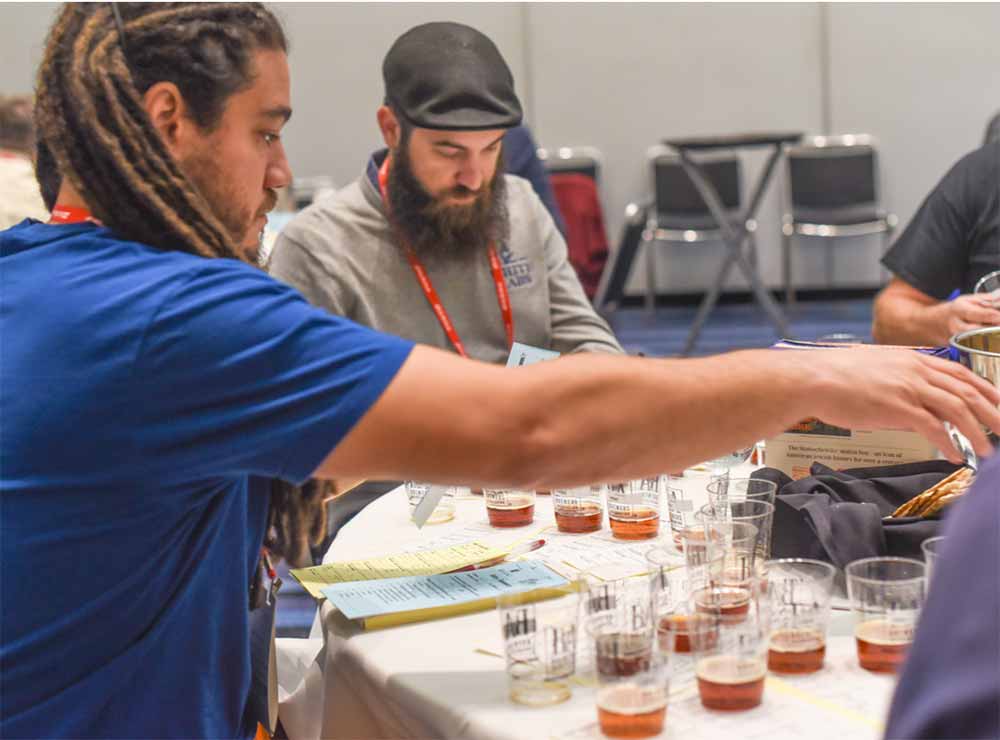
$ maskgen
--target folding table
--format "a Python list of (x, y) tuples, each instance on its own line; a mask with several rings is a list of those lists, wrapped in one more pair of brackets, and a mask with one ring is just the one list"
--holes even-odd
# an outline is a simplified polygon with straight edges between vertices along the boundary
[[(717, 302), (722, 288), (733, 265), (737, 265), (748, 281), (755, 298), (781, 337), (790, 337), (789, 325), (782, 311), (763, 284), (754, 265), (745, 257), (744, 248), (752, 233), (748, 225), (754, 218), (785, 145), (799, 142), (803, 134), (799, 132), (767, 132), (729, 135), (665, 139), (664, 143), (678, 151), (682, 164), (716, 220), (728, 251), (713, 285), (702, 300), (681, 354), (688, 355), (693, 351), (704, 325)], [(693, 153), (718, 149), (757, 148), (770, 147), (772, 151), (745, 207), (735, 223), (728, 218), (720, 198)]]

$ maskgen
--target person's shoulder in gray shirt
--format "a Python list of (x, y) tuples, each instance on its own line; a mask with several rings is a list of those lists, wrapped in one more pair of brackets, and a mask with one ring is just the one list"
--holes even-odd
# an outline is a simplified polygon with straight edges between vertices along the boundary
[[(374, 328), (445, 349), (452, 348), (390, 227), (379, 192), (369, 175), (364, 175), (354, 183), (301, 212), (278, 237), (270, 261), (270, 274), (298, 289), (313, 304)], [(549, 214), (526, 180), (506, 175), (510, 238), (497, 248), (512, 306), (516, 341), (561, 352), (596, 351), (619, 353), (623, 351), (606, 323), (590, 305), (569, 262), (566, 245)], [(502, 364), (509, 352), (490, 268), (485, 255), (473, 255), (469, 258), (425, 263), (426, 270), (470, 357)]]
[(378, 253), (377, 242), (390, 238), (388, 226), (383, 216), (365, 200), (360, 181), (356, 181), (300, 211), (277, 237), (267, 268), (272, 276), (296, 288), (312, 303), (333, 313), (361, 322), (357, 298), (375, 271)]

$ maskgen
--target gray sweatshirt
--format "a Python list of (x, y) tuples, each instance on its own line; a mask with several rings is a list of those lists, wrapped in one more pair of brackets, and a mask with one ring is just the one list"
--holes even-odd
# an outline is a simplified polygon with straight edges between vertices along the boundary
[[(397, 244), (387, 220), (381, 196), (369, 176), (365, 174), (354, 183), (299, 213), (280, 234), (270, 258), (270, 274), (300, 291), (313, 304), (367, 326), (421, 343), (455, 351), (431, 308), (406, 257)], [(510, 223), (510, 243), (497, 246), (512, 306), (515, 341), (563, 353), (582, 351), (624, 352), (604, 320), (594, 312), (568, 260), (567, 247), (553, 220), (526, 180), (506, 174)], [(509, 353), (504, 326), (486, 253), (461, 259), (425, 261), (424, 266), (470, 357), (493, 363), (504, 363)]]

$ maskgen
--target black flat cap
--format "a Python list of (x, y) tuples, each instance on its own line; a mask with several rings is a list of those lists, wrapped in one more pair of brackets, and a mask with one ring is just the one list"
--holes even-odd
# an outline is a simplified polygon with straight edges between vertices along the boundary
[(489, 38), (471, 27), (451, 22), (433, 22), (414, 27), (397, 39), (383, 61), (383, 72), (387, 102), (416, 127), (443, 130), (479, 130), (511, 128), (522, 123), (522, 108), (515, 92), (512, 74), (496, 46)]

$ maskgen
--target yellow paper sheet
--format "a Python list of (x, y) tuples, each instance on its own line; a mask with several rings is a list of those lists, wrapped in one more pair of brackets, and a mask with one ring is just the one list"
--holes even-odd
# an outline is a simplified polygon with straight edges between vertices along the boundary
[(369, 559), (334, 563), (294, 570), (289, 572), (314, 599), (325, 600), (320, 588), (330, 584), (344, 582), (411, 576), (439, 574), (501, 558), (507, 554), (508, 549), (493, 547), (476, 541), (461, 544), (438, 550), (398, 554)]

